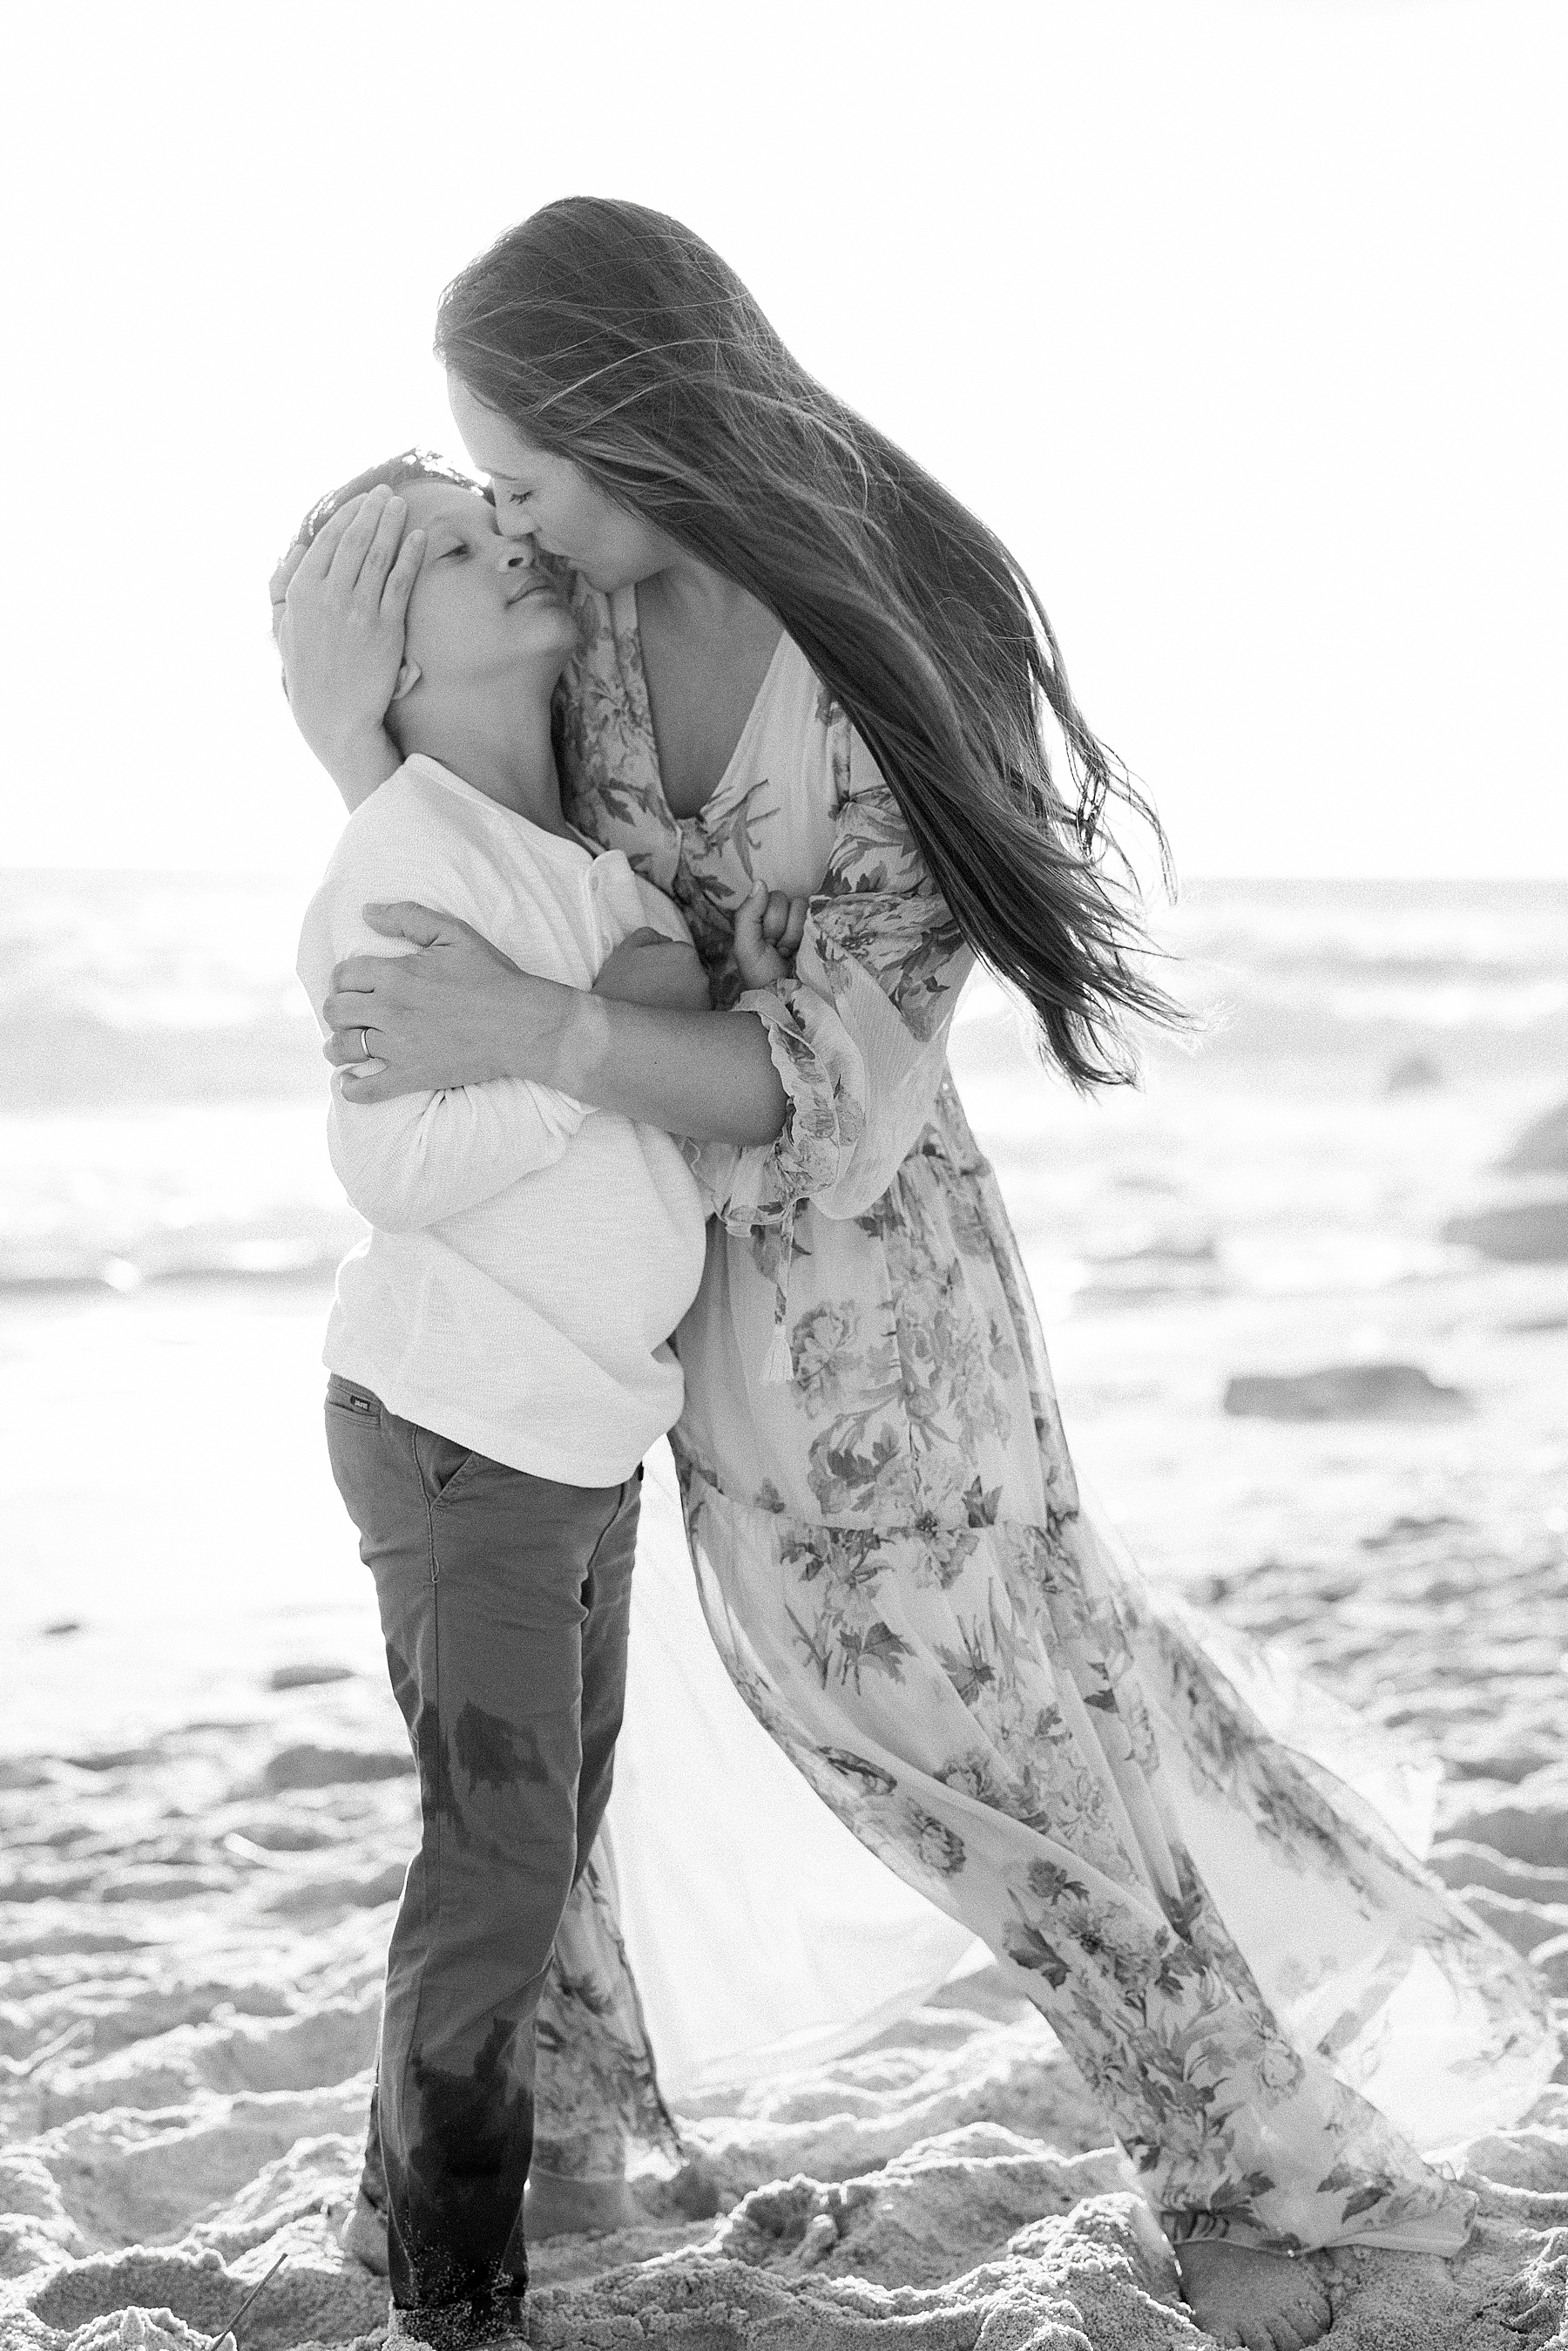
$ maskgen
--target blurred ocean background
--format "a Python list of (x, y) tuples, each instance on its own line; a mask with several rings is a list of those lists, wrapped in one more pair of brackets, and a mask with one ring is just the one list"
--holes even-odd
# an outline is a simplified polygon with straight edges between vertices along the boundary
[[(1362, 1658), (1367, 1704), (1400, 1709), (1416, 1640), (1460, 1643), (1463, 1701), (1496, 1717), (1501, 1687), (1524, 1754), (1563, 1700), (1557, 1636), (1501, 1605), (1515, 1574), (1539, 1597), (1568, 1583), (1568, 1134), (1519, 1165), (1517, 1142), (1568, 1099), (1568, 883), (1195, 882), (1157, 919), (1173, 984), (1200, 1016), (1192, 1039), (1150, 1049), (1145, 1086), (1084, 1102), (1039, 1066), (999, 989), (972, 980), (951, 1038), (957, 1081), (1020, 1233), (1077, 1463), (1149, 1572), (1302, 1643), (1332, 1637), (1336, 1677)], [(0, 1625), (16, 1659), (0, 1750), (130, 1740), (161, 1723), (248, 1719), (261, 1676), (325, 1657), (350, 1663), (385, 1699), (375, 1613), (322, 1447), (320, 1344), (334, 1265), (361, 1228), (339, 1195), (324, 1150), (325, 1064), (292, 965), (306, 883), (188, 874), (16, 871), (0, 880)], [(1466, 1647), (1473, 1593), (1499, 1593), (1498, 1626)], [(1312, 1375), (1353, 1376), (1326, 1418), (1311, 1406)], [(1405, 1575), (1408, 1546), (1427, 1547), (1396, 1607), (1366, 1577)], [(1239, 1411), (1258, 1379), (1287, 1383)]]
[[(0, 881), (0, 1287), (10, 1291), (84, 1285), (123, 1290), (168, 1278), (297, 1279), (329, 1268), (358, 1228), (327, 1165), (321, 1130), (326, 1078), (314, 1026), (291, 967), (305, 890), (295, 881), (104, 872), (12, 872)], [(1449, 1164), (1425, 1170), (1458, 1190), (1514, 1112), (1568, 1089), (1568, 882), (1224, 882), (1194, 883), (1156, 917), (1178, 988), (1203, 1017), (1192, 1046), (1155, 1048), (1142, 1105), (1187, 1106), (1210, 1125), (1210, 1147), (1186, 1168), (1180, 1207), (1204, 1274), (1275, 1283), (1333, 1227), (1346, 1270), (1358, 1254), (1365, 1280), (1409, 1272), (1432, 1239), (1402, 1216), (1378, 1243), (1377, 1180), (1389, 1151), (1443, 1100)], [(997, 989), (978, 978), (961, 1006), (953, 1054), (971, 1113), (996, 1151), (1024, 1238), (1045, 1248), (1068, 1289), (1106, 1284), (1096, 1259), (1150, 1217), (1128, 1217), (1116, 1163), (1128, 1134), (1128, 1103), (1106, 1101), (1097, 1120), (1036, 1069)], [(1301, 1120), (1350, 1129), (1326, 1164), (1283, 1166), (1248, 1198), (1234, 1153), (1253, 1171), (1264, 1139), (1284, 1155)], [(1061, 1216), (1064, 1155), (1109, 1176)]]

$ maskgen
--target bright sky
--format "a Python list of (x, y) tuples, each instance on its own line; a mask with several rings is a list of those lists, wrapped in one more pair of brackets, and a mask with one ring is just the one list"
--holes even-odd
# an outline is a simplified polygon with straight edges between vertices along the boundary
[(441, 285), (501, 227), (566, 192), (628, 194), (688, 219), (737, 266), (806, 364), (906, 444), (1003, 535), (1042, 589), (1089, 718), (1147, 781), (1189, 874), (1568, 874), (1564, 635), (1568, 9), (1554, 0), (987, 0), (927, 12), (877, 0), (563, 5), (387, 0), (59, 0), (19, 13), (7, 36), (5, 316), (11, 324), (5, 852), (16, 862), (314, 870), (339, 820), (332, 789), (294, 738), (269, 650), (265, 580), (301, 510), (336, 481), (410, 441), (456, 447), (428, 340)]

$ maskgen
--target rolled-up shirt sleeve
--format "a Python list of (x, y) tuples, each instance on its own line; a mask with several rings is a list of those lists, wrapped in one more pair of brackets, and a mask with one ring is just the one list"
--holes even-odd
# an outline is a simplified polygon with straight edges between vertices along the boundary
[(885, 1190), (929, 1121), (945, 1068), (947, 1035), (960, 991), (975, 961), (921, 858), (890, 788), (858, 737), (849, 728), (848, 788), (840, 802), (829, 862), (820, 888), (812, 897), (793, 978), (741, 995), (735, 1008), (759, 1016), (789, 1102), (782, 1132), (771, 1144), (748, 1148), (709, 1143), (689, 1146), (691, 1164), (712, 1210), (733, 1230), (784, 1222), (805, 1199), (832, 1217), (861, 1215)]
[(530, 1175), (559, 1160), (587, 1113), (584, 1107), (550, 1089), (511, 1078), (369, 1103), (345, 1101), (338, 1078), (334, 1081), (327, 1124), (330, 1162), (350, 1202), (372, 1226), (397, 1233), (426, 1228), (482, 1204)]

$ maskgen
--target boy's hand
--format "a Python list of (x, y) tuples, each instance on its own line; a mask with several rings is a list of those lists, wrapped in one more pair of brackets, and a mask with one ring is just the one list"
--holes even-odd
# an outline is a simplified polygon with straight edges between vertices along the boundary
[(807, 904), (805, 897), (790, 897), (782, 892), (771, 891), (760, 878), (737, 913), (733, 938), (734, 957), (744, 986), (748, 988), (764, 987), (790, 976), (804, 931)]
[(708, 979), (695, 948), (649, 927), (631, 933), (612, 950), (595, 980), (592, 992), (609, 998), (663, 1009), (707, 1011), (711, 1008)]

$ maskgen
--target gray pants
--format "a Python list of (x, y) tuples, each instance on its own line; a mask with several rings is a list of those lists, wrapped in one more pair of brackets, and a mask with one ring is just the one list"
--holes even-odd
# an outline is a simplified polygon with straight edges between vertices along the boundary
[(394, 2304), (418, 2312), (429, 2339), (457, 2346), (484, 2331), (493, 2297), (516, 2294), (526, 2281), (506, 2261), (533, 2147), (534, 2019), (562, 1911), (603, 1819), (621, 1718), (640, 1474), (618, 1488), (574, 1488), (516, 1471), (392, 1415), (369, 1390), (333, 1375), (325, 1411), (333, 1471), (374, 1577), (391, 1680), (418, 1766), (422, 1828), (389, 1949), (376, 2116), (388, 2191), (389, 2273)]

